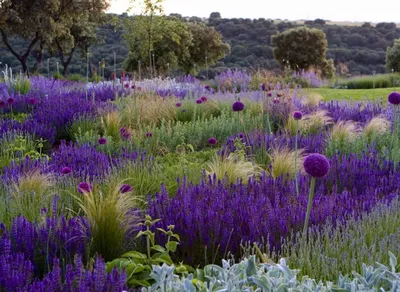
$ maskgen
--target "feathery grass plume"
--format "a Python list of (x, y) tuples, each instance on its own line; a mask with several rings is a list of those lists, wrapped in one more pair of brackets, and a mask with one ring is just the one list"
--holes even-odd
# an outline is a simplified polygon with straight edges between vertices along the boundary
[(55, 184), (55, 179), (53, 175), (43, 173), (38, 169), (33, 169), (22, 176), (11, 186), (12, 195), (12, 199), (9, 200), (9, 209), (10, 215), (15, 216), (22, 215), (30, 221), (33, 222), (37, 222), (41, 215), (41, 209), (51, 205), (52, 198), (50, 191)]
[(308, 108), (317, 107), (319, 104), (323, 99), (323, 98), (320, 94), (316, 93), (308, 93), (307, 98), (303, 100), (303, 104)]
[(120, 139), (120, 131), (119, 133), (121, 126), (121, 117), (119, 112), (117, 111), (112, 111), (108, 113), (102, 118), (102, 126), (104, 131), (104, 135), (107, 136), (112, 137), (114, 141), (119, 141)]
[(132, 227), (136, 226), (138, 219), (137, 213), (132, 210), (138, 205), (140, 200), (133, 195), (132, 192), (121, 193), (120, 189), (121, 183), (111, 185), (105, 193), (98, 188), (94, 188), (90, 193), (86, 192), (75, 197), (80, 208), (90, 223), (92, 239), (91, 248), (93, 254), (97, 253), (102, 255), (106, 261), (112, 260), (120, 255), (122, 251), (125, 237)]
[(299, 121), (299, 127), (303, 133), (317, 134), (320, 130), (324, 128), (324, 126), (332, 124), (332, 120), (327, 111), (323, 110), (318, 110), (318, 111), (305, 115), (302, 120)]
[(338, 123), (334, 124), (334, 125), (330, 134), (330, 140), (341, 145), (348, 143), (354, 142), (354, 141), (359, 135), (359, 129), (358, 124), (352, 121), (339, 121)]
[(372, 119), (365, 125), (364, 130), (364, 134), (368, 140), (369, 141), (375, 137), (382, 135), (390, 131), (391, 127), (391, 122), (382, 116), (377, 116)]
[(288, 133), (292, 136), (296, 136), (297, 130), (297, 125), (298, 121), (295, 120), (292, 115), (290, 115), (285, 125), (285, 128), (287, 132)]
[(297, 152), (293, 151), (286, 147), (282, 148), (277, 148), (273, 149), (271, 155), (269, 155), (271, 163), (271, 173), (272, 177), (276, 178), (287, 175), (292, 179), (294, 178), (296, 173), (302, 170), (302, 168), (304, 157), (304, 149), (298, 149)]
[(206, 171), (207, 175), (213, 176), (215, 174), (218, 179), (222, 180), (226, 178), (228, 183), (236, 183), (239, 179), (246, 183), (247, 183), (248, 179), (254, 176), (259, 176), (261, 172), (261, 168), (257, 165), (247, 160), (239, 153), (232, 152), (227, 156), (223, 156), (215, 155), (210, 161), (206, 163)]

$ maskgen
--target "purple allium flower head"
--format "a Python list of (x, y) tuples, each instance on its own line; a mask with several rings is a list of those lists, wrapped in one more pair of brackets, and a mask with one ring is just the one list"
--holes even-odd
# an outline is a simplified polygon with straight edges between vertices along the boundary
[(208, 98), (207, 100), (207, 97), (203, 96), (200, 98), (202, 102), (207, 102)]
[(216, 138), (212, 137), (211, 136), (208, 140), (208, 144), (212, 145), (216, 145), (217, 143), (217, 142)]
[(272, 92), (269, 91), (267, 95), (268, 97), (272, 97)]
[(4, 100), (0, 100), (0, 108), (2, 108), (6, 107), (6, 102)]
[(391, 104), (396, 105), (400, 104), (400, 93), (396, 92), (392, 92), (388, 97), (388, 100)]
[(274, 97), (273, 103), (275, 104), (279, 104), (280, 102), (280, 101), (279, 97), (275, 98)]
[(232, 110), (236, 112), (238, 112), (243, 111), (245, 107), (244, 103), (239, 100), (239, 101), (234, 102), (232, 106)]
[(177, 104), (176, 102), (176, 107), (178, 107), (178, 108), (182, 106), (182, 103), (178, 102)]
[(11, 105), (15, 103), (15, 99), (12, 97), (11, 97), (7, 99), (8, 104), (9, 104)]
[(293, 118), (296, 120), (301, 120), (303, 115), (302, 116), (302, 112), (298, 111), (295, 111), (293, 114)]
[(78, 185), (77, 189), (79, 193), (88, 193), (92, 192), (93, 187), (92, 186), (90, 183), (86, 182), (80, 182)]
[(182, 109), (181, 112), (185, 113), (186, 111), (186, 109)]
[(209, 90), (211, 89), (209, 85), (206, 85), (205, 88), (207, 91), (211, 91)]
[(129, 83), (125, 83), (124, 86), (125, 88), (129, 88), (130, 86), (130, 84)]
[(240, 139), (244, 139), (245, 138), (245, 134), (244, 133), (240, 133), (239, 136)]
[(33, 97), (28, 100), (28, 104), (33, 105), (35, 105), (37, 103), (37, 99), (34, 97)]
[(98, 144), (103, 145), (107, 144), (107, 139), (103, 137), (102, 137), (98, 140)]
[(61, 172), (63, 175), (68, 174), (72, 172), (72, 168), (67, 166), (65, 167), (63, 167), (61, 171)]
[(150, 138), (151, 136), (152, 138), (152, 132), (146, 132), (146, 137)]
[(196, 102), (198, 104), (202, 104), (202, 100), (201, 99), (197, 99)]
[(129, 129), (122, 127), (120, 129), (120, 133), (123, 138), (123, 139), (128, 140), (130, 139), (131, 135), (131, 133)]
[(125, 193), (132, 192), (133, 190), (132, 186), (128, 184), (124, 184), (120, 186), (120, 191), (121, 193)]
[(262, 84), (261, 86), (261, 90), (264, 91), (266, 90), (266, 88), (265, 84)]
[(131, 87), (131, 89), (135, 89), (135, 85), (133, 84)]
[(315, 153), (308, 155), (305, 159), (303, 165), (306, 172), (311, 176), (317, 178), (319, 178), (323, 177), (329, 172), (330, 166), (328, 159), (323, 155), (316, 153)]

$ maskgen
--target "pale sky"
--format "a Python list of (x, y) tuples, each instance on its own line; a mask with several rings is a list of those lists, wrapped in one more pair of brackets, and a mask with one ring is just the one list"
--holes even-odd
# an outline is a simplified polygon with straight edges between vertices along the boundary
[[(165, 14), (178, 13), (184, 16), (189, 16), (208, 17), (211, 12), (220, 12), (223, 18), (257, 18), (286, 19), (293, 20), (322, 18), (326, 20), (361, 22), (365, 21), (372, 22), (393, 22), (400, 23), (400, 0), (337, 0), (331, 1), (319, 0), (246, 0), (242, 1), (234, 0), (165, 0), (164, 8)], [(129, 5), (129, 0), (112, 0), (112, 6), (109, 12), (118, 13), (125, 12)]]

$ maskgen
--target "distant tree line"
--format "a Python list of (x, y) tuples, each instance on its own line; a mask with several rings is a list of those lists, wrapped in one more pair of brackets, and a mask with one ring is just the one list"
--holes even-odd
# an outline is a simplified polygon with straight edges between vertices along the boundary
[[(94, 14), (90, 16), (83, 15), (86, 20), (79, 25), (74, 19), (79, 16), (72, 13), (59, 35), (49, 37), (51, 31), (58, 31), (55, 26), (47, 35), (39, 30), (41, 40), (37, 41), (29, 53), (24, 57), (30, 44), (35, 38), (35, 30), (28, 31), (28, 24), (21, 28), (15, 27), (15, 31), (8, 31), (7, 42), (21, 58), (14, 56), (4, 43), (0, 49), (0, 67), (6, 64), (18, 70), (22, 70), (21, 57), (26, 58), (26, 67), (45, 75), (48, 69), (46, 60), (49, 60), (50, 71), (55, 73), (57, 61), (62, 74), (64, 69), (61, 58), (64, 54), (64, 61), (70, 61), (65, 72), (86, 75), (86, 53), (89, 52), (89, 66), (90, 74), (101, 69), (101, 61), (104, 60), (104, 76), (109, 77), (113, 71), (114, 61), (118, 69), (137, 70), (138, 61), (143, 60), (143, 70), (148, 66), (149, 53), (135, 49), (140, 45), (136, 38), (139, 32), (134, 37), (126, 38), (127, 26), (115, 26), (115, 19), (124, 20), (132, 18), (125, 13), (121, 15), (99, 14), (93, 19)], [(170, 47), (176, 45), (177, 38), (172, 34), (163, 36), (164, 42), (155, 38), (150, 47), (155, 56), (153, 60), (156, 70), (175, 72), (191, 72), (206, 76), (205, 67), (211, 67), (206, 71), (210, 77), (229, 68), (238, 68), (254, 71), (259, 69), (280, 70), (282, 65), (274, 58), (272, 36), (280, 32), (300, 26), (294, 22), (264, 19), (230, 19), (222, 18), (219, 12), (213, 12), (207, 20), (196, 17), (183, 17), (178, 14), (169, 15), (166, 27), (172, 27), (179, 36), (179, 43), (186, 40), (189, 34), (196, 35), (195, 29), (201, 35), (208, 28), (212, 27), (223, 36), (223, 41), (231, 47), (229, 53), (224, 45), (223, 51), (228, 53), (225, 57), (217, 61), (221, 54), (209, 64), (205, 64), (205, 48), (202, 55), (193, 50), (196, 46), (192, 44), (192, 51), (189, 45), (172, 56), (165, 46), (169, 41)], [(386, 50), (394, 45), (394, 40), (400, 38), (400, 30), (395, 23), (379, 23), (375, 26), (368, 23), (358, 26), (327, 25), (321, 18), (314, 21), (306, 21), (305, 25), (310, 28), (321, 29), (326, 35), (328, 46), (325, 59), (332, 59), (338, 73), (355, 75), (360, 74), (384, 73), (392, 70), (386, 65)], [(105, 5), (107, 1), (84, 0), (94, 4)], [(5, 15), (1, 8), (0, 15), (3, 25)], [(24, 0), (31, 3), (39, 1)], [(83, 37), (79, 38), (79, 32)], [(199, 66), (196, 71), (197, 62)], [(181, 24), (176, 23), (181, 20)]]

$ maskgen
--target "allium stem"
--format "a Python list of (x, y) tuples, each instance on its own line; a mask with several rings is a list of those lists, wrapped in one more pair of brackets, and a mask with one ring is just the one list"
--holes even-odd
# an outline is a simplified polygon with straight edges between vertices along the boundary
[(307, 210), (304, 227), (303, 231), (303, 235), (306, 234), (307, 234), (308, 227), (310, 214), (311, 212), (313, 198), (314, 194), (315, 184), (315, 178), (313, 177), (311, 177), (310, 186), (310, 190), (309, 194)]
[(299, 124), (297, 119), (296, 122), (296, 129), (295, 146), (295, 169), (294, 167), (295, 173), (295, 177), (296, 193), (298, 197), (299, 195), (298, 176), (297, 173), (297, 159), (298, 141), (298, 132)]

